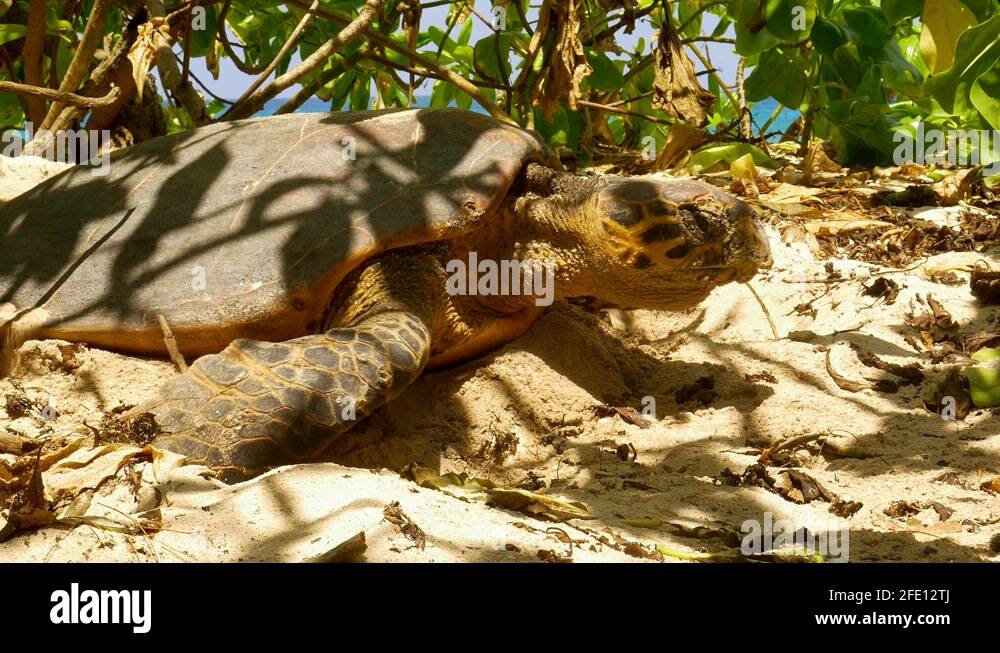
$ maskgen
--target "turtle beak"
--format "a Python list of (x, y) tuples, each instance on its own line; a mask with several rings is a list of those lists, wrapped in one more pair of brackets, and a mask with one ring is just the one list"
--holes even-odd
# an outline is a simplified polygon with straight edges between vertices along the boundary
[(736, 223), (725, 248), (730, 260), (734, 262), (735, 272), (734, 280), (742, 283), (750, 280), (759, 270), (771, 268), (773, 262), (766, 232), (760, 224), (749, 215), (740, 218)]
[(702, 269), (714, 267), (717, 271), (716, 282), (723, 283), (734, 281), (742, 283), (754, 277), (760, 269), (770, 268), (772, 264), (771, 252), (766, 232), (758, 221), (752, 207), (744, 202), (737, 200), (729, 209), (725, 218), (720, 221), (709, 221), (704, 226), (699, 222), (697, 226), (703, 230), (705, 235), (688, 233), (689, 240), (695, 242), (701, 241), (710, 243), (706, 252), (695, 267)]
[(768, 269), (772, 266), (773, 262), (767, 233), (760, 223), (752, 219), (748, 219), (738, 227), (745, 232), (748, 240), (752, 242), (753, 254), (753, 258), (757, 261), (760, 268)]

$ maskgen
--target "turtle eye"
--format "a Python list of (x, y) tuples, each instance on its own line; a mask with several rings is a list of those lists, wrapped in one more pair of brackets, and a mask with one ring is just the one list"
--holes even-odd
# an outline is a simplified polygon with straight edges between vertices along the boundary
[(672, 248), (666, 252), (666, 257), (673, 259), (680, 259), (685, 257), (691, 250), (691, 244), (684, 242)]

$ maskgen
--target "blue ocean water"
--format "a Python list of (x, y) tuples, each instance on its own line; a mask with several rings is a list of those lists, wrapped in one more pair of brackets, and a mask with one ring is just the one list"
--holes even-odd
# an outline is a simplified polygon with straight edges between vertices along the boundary
[[(754, 133), (764, 126), (779, 105), (777, 101), (772, 98), (768, 98), (762, 101), (754, 103), (751, 110), (751, 115), (754, 127)], [(775, 142), (780, 139), (780, 135), (801, 115), (799, 111), (784, 108), (768, 129), (768, 133), (778, 132), (778, 135), (772, 137), (768, 140)]]
[[(765, 124), (778, 106), (774, 99), (769, 98), (765, 100), (754, 104), (751, 111), (755, 133)], [(784, 109), (779, 116), (768, 129), (768, 133), (782, 133), (800, 114), (795, 110)], [(298, 109), (296, 113), (325, 113), (329, 111), (329, 103), (312, 96)], [(268, 102), (265, 107), (258, 115), (264, 116), (272, 114), (287, 101), (281, 98), (277, 98)], [(417, 107), (429, 107), (430, 95), (416, 95), (414, 100)], [(486, 113), (482, 108), (474, 103), (471, 110), (481, 113)], [(777, 141), (780, 136), (773, 136), (770, 140)]]

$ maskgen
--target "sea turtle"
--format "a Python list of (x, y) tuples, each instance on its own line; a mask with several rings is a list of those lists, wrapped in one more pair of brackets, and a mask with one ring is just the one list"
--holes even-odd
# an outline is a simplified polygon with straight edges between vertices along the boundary
[[(710, 185), (693, 181), (567, 173), (537, 135), (481, 115), (454, 109), (287, 115), (226, 123), (160, 137), (112, 154), (109, 170), (77, 165), (0, 207), (0, 303), (13, 304), (21, 321), (6, 322), (8, 349), (20, 322), (31, 323), (35, 334), (139, 354), (162, 355), (168, 352), (159, 317), (165, 318), (181, 353), (199, 357), (186, 372), (167, 379), (157, 397), (133, 412), (152, 412), (161, 430), (153, 445), (178, 452), (236, 478), (313, 456), (359, 420), (402, 392), (421, 372), (470, 360), (523, 334), (544, 309), (541, 289), (549, 275), (555, 299), (580, 297), (623, 308), (682, 309), (695, 305), (719, 284), (748, 281), (768, 258), (766, 244), (748, 206)], [(511, 278), (498, 283), (497, 270)]]

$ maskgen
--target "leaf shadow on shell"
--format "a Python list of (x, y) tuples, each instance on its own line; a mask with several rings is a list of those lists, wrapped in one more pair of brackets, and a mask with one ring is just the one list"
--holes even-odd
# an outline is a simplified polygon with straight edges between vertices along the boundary
[[(94, 344), (145, 353), (164, 353), (155, 316), (162, 312), (174, 330), (181, 348), (198, 354), (220, 349), (236, 336), (280, 341), (315, 330), (336, 285), (354, 266), (382, 250), (458, 235), (474, 228), (496, 207), (527, 157), (541, 154), (537, 143), (482, 116), (461, 112), (417, 111), (410, 114), (389, 114), (355, 124), (343, 115), (304, 114), (268, 119), (225, 124), (155, 139), (113, 154), (109, 174), (98, 178), (79, 166), (51, 179), (1, 208), (0, 300), (20, 308), (41, 307), (50, 313), (49, 331), (88, 331)], [(120, 337), (125, 332), (139, 333), (139, 337)]]

